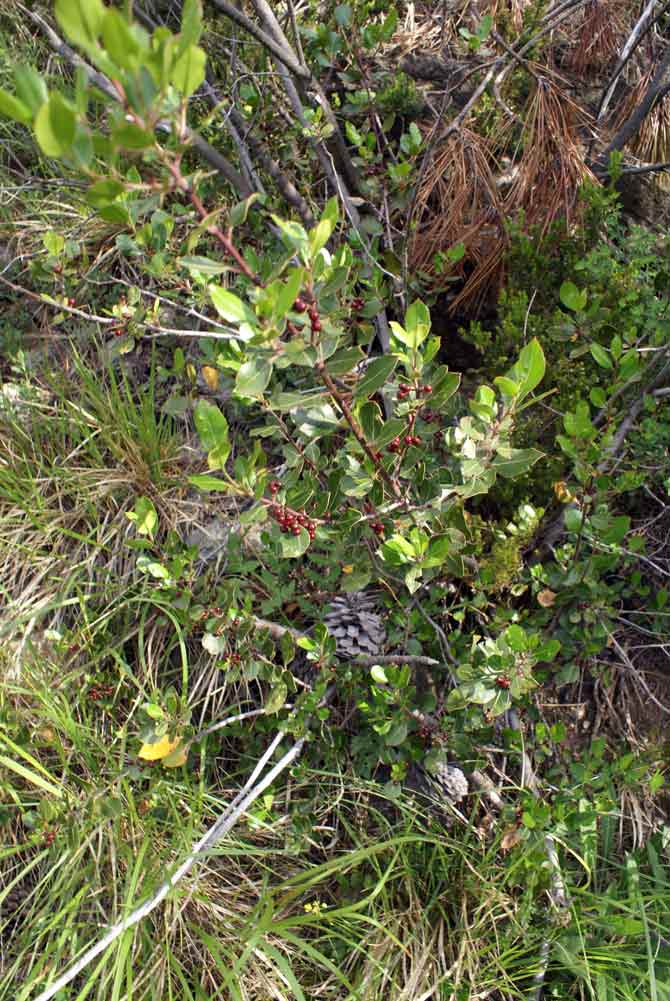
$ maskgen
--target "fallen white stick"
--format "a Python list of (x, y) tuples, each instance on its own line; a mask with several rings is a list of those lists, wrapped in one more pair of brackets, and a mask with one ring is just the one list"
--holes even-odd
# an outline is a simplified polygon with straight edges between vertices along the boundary
[(255, 781), (285, 734), (279, 732), (261, 758), (247, 782), (200, 840), (195, 844), (187, 857), (171, 876), (162, 883), (152, 896), (127, 916), (112, 926), (100, 940), (88, 948), (78, 960), (47, 988), (36, 997), (34, 1001), (48, 1001), (69, 983), (128, 929), (137, 924), (150, 913), (165, 899), (172, 888), (192, 869), (203, 853), (210, 849), (229, 831), (248, 808), (276, 778), (285, 769), (300, 755), (306, 738), (300, 738), (255, 786)]

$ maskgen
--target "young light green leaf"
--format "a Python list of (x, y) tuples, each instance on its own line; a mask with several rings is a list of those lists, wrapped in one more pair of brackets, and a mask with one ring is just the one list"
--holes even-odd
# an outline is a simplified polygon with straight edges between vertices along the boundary
[(64, 154), (71, 146), (75, 138), (76, 124), (76, 116), (73, 107), (59, 93), (54, 92), (37, 113), (34, 124), (35, 135), (42, 150), (47, 156), (58, 157)]
[(296, 535), (291, 534), (289, 535), (282, 534), (280, 538), (281, 554), (282, 558), (297, 558), (303, 555), (310, 545), (310, 538), (309, 534), (305, 528), (301, 527), (300, 534)]
[(257, 398), (261, 397), (268, 385), (272, 374), (273, 366), (269, 360), (257, 357), (244, 363), (238, 371), (235, 384), (235, 391), (238, 396)]
[(16, 89), (16, 96), (31, 110), (33, 116), (48, 99), (48, 92), (46, 84), (42, 77), (33, 67), (25, 65), (16, 65), (13, 70)]
[(546, 365), (544, 354), (537, 338), (533, 338), (521, 351), (517, 362), (506, 374), (506, 378), (516, 383), (520, 386), (518, 397), (519, 402), (532, 392), (544, 377)]
[(415, 348), (419, 347), (428, 335), (431, 327), (431, 320), (429, 311), (425, 304), (420, 300), (415, 300), (406, 311), (404, 324), (406, 332), (410, 337), (412, 342), (409, 346)]
[(231, 449), (228, 433), (228, 423), (225, 417), (216, 405), (204, 400), (199, 400), (194, 412), (195, 425), (202, 444), (208, 453), (208, 464), (210, 469), (215, 470), (224, 468)]
[(202, 33), (202, 7), (201, 0), (184, 0), (181, 19), (181, 27), (179, 39), (179, 52), (183, 51), (187, 46), (197, 44)]
[(383, 685), (388, 684), (388, 678), (382, 665), (373, 665), (370, 670), (371, 676), (375, 683)]
[(139, 535), (146, 535), (149, 539), (153, 539), (155, 530), (158, 523), (158, 518), (156, 510), (153, 504), (149, 498), (143, 496), (136, 499), (133, 512), (126, 512), (127, 518), (134, 523), (136, 529)]
[(280, 681), (274, 685), (264, 705), (264, 710), (266, 714), (276, 714), (284, 707), (288, 693), (288, 689), (286, 683)]
[(207, 57), (205, 51), (197, 45), (189, 45), (179, 57), (173, 66), (170, 79), (173, 86), (187, 98), (199, 88), (204, 81)]
[(69, 40), (85, 49), (95, 46), (101, 31), (104, 17), (106, 12), (101, 0), (56, 0), (54, 12), (58, 23)]
[(31, 110), (23, 101), (16, 98), (15, 96), (3, 89), (0, 89), (0, 114), (22, 124), (27, 124), (31, 122), (32, 118)]
[(102, 25), (102, 36), (106, 51), (116, 65), (124, 69), (132, 70), (136, 67), (140, 50), (140, 46), (127, 20), (119, 10), (109, 8), (106, 13)]
[(221, 492), (225, 493), (230, 491), (230, 485), (225, 481), (209, 474), (195, 474), (188, 477), (188, 483), (205, 492)]
[(228, 322), (256, 324), (256, 316), (248, 306), (238, 297), (228, 290), (219, 286), (209, 285), (209, 292), (214, 306), (221, 317)]

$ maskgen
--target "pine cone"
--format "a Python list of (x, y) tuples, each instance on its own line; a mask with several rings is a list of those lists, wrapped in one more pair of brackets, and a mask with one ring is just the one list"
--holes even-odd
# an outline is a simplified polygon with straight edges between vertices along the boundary
[(446, 802), (453, 804), (460, 802), (468, 793), (469, 789), (467, 778), (461, 769), (457, 765), (439, 763), (433, 771), (429, 771), (420, 764), (416, 764), (412, 767), (408, 780), (409, 787), (432, 799), (436, 800), (438, 804)]
[(336, 597), (328, 608), (323, 620), (330, 633), (336, 640), (337, 654), (343, 657), (375, 656), (381, 653), (384, 647), (386, 636), (382, 617), (374, 611), (375, 605), (374, 595), (361, 591), (349, 594), (343, 594)]

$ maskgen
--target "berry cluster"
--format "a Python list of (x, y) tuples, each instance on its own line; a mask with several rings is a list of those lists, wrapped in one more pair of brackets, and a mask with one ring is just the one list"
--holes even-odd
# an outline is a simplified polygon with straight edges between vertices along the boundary
[(405, 438), (395, 437), (388, 446), (388, 451), (396, 454), (402, 451), (403, 447), (416, 446), (421, 445), (421, 438), (415, 435), (408, 434), (403, 437)]
[(114, 690), (114, 686), (110, 685), (92, 685), (89, 689), (87, 694), (89, 699), (93, 701), (98, 701), (104, 698), (111, 696)]
[(307, 312), (309, 317), (312, 331), (314, 333), (320, 332), (322, 328), (320, 316), (317, 305), (314, 303), (310, 305), (299, 295), (294, 302), (293, 306), (294, 312), (303, 313)]
[(356, 312), (360, 312), (364, 308), (365, 302), (363, 298), (359, 297), (354, 297), (351, 302), (351, 307), (352, 311)]
[(426, 396), (431, 394), (433, 390), (432, 385), (428, 384), (416, 387), (412, 387), (410, 384), (404, 383), (398, 387), (398, 399), (403, 400), (408, 397), (413, 388), (415, 388), (417, 395), (421, 395)]
[(371, 523), (371, 527), (373, 531), (377, 536), (381, 537), (384, 535), (385, 531), (384, 525), (380, 521), (376, 521)]
[(429, 409), (424, 409), (419, 412), (421, 417), (427, 424), (432, 422), (439, 423), (440, 421), (440, 415), (436, 412)]
[(497, 678), (496, 683), (498, 687), (505, 690), (510, 688), (511, 681), (506, 675), (502, 675)]
[(54, 829), (47, 829), (43, 836), (43, 845), (47, 847), (52, 845), (55, 840), (58, 832)]
[(314, 540), (316, 532), (317, 523), (312, 520), (303, 512), (296, 512), (276, 503), (270, 505), (269, 511), (271, 516), (278, 524), (282, 532), (299, 536), (303, 527), (307, 530), (310, 540)]

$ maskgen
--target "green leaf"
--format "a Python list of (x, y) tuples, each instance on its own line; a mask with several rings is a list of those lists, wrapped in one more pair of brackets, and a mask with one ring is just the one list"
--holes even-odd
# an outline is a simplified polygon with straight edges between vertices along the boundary
[(305, 551), (309, 548), (310, 542), (309, 534), (305, 528), (301, 527), (300, 534), (296, 535), (291, 534), (289, 535), (284, 534), (280, 535), (281, 555), (284, 558), (297, 558), (303, 555)]
[(230, 485), (226, 481), (209, 474), (196, 474), (188, 477), (188, 482), (197, 488), (205, 492), (230, 492)]
[(45, 82), (39, 73), (32, 66), (16, 65), (13, 70), (17, 96), (30, 110), (33, 116), (48, 99), (48, 90)]
[(407, 426), (407, 419), (399, 418), (391, 418), (384, 423), (380, 431), (377, 432), (373, 443), (376, 449), (381, 449), (395, 438), (400, 436), (405, 430)]
[(390, 355), (384, 355), (371, 362), (367, 367), (364, 375), (356, 387), (354, 396), (356, 400), (364, 399), (368, 397), (385, 384), (396, 367), (397, 362), (397, 358)]
[(285, 220), (273, 214), (271, 218), (280, 230), (285, 242), (290, 249), (302, 252), (308, 251), (309, 245), (309, 238), (307, 233), (303, 227), (297, 222)]
[(428, 335), (431, 327), (431, 320), (429, 311), (425, 304), (420, 300), (415, 300), (406, 311), (404, 325), (407, 333), (411, 339), (410, 347), (418, 348)]
[(543, 453), (535, 449), (509, 449), (509, 455), (504, 455), (498, 454), (492, 464), (495, 472), (506, 478), (514, 478), (528, 471), (537, 461), (543, 457)]
[(531, 392), (541, 381), (545, 373), (546, 364), (544, 354), (537, 338), (533, 338), (522, 350), (516, 363), (505, 376), (509, 379), (519, 384), (520, 388), (518, 398), (520, 401)]
[(292, 308), (295, 301), (302, 287), (304, 280), (304, 272), (302, 268), (294, 268), (289, 275), (277, 298), (274, 310), (274, 315), (280, 318), (284, 318)]
[(182, 10), (180, 36), (179, 37), (179, 52), (183, 51), (183, 49), (198, 42), (202, 33), (202, 5), (200, 0), (184, 0)]
[(124, 192), (124, 185), (119, 181), (111, 178), (107, 178), (99, 181), (90, 186), (86, 193), (86, 200), (93, 208), (100, 208), (113, 202)]
[(449, 372), (447, 366), (439, 366), (435, 372), (432, 381), (433, 391), (430, 397), (430, 405), (431, 409), (436, 409), (443, 406), (454, 394), (458, 389), (461, 379), (461, 374)]
[(415, 560), (417, 556), (414, 546), (402, 536), (395, 534), (388, 541), (383, 543), (381, 547), (381, 554), (383, 559), (390, 564), (395, 566), (399, 566)]
[(227, 272), (231, 270), (231, 266), (224, 263), (218, 262), (206, 257), (194, 255), (178, 258), (178, 265), (187, 269), (191, 272), (195, 272), (207, 276), (215, 276)]
[(590, 343), (590, 353), (599, 366), (606, 369), (613, 369), (613, 363), (606, 349), (596, 342)]
[(230, 453), (231, 447), (228, 435), (228, 423), (225, 417), (216, 405), (204, 400), (199, 400), (194, 412), (195, 425), (202, 444), (208, 453), (208, 464), (210, 469), (223, 469)]
[(32, 118), (32, 114), (30, 109), (27, 104), (20, 100), (4, 89), (0, 89), (0, 114), (22, 124), (27, 124), (31, 122)]
[(564, 521), (567, 531), (577, 533), (581, 530), (583, 519), (583, 514), (579, 509), (570, 507), (564, 511)]
[(170, 78), (171, 84), (187, 98), (199, 88), (204, 81), (207, 57), (205, 51), (197, 45), (189, 45), (173, 66)]
[(73, 108), (59, 93), (52, 93), (48, 101), (43, 104), (36, 116), (34, 124), (35, 135), (42, 151), (49, 157), (58, 157), (64, 154), (71, 146), (75, 138), (76, 124), (76, 116)]
[(262, 204), (265, 202), (265, 196), (258, 192), (254, 192), (245, 199), (235, 204), (229, 212), (228, 217), (230, 226), (237, 226), (246, 222), (249, 212), (254, 203), (259, 202)]
[(65, 240), (63, 236), (55, 231), (50, 230), (42, 235), (42, 241), (45, 248), (50, 255), (57, 257), (63, 252), (65, 245)]
[(155, 143), (155, 136), (151, 131), (145, 130), (133, 122), (126, 122), (124, 121), (112, 130), (111, 137), (114, 143), (119, 147), (130, 150), (139, 150), (147, 148)]
[(570, 281), (564, 281), (559, 290), (560, 301), (569, 309), (573, 311), (583, 310), (587, 302), (587, 294), (586, 290), (580, 291), (576, 285)]
[(57, 21), (69, 40), (85, 49), (95, 46), (101, 31), (104, 17), (106, 12), (101, 0), (56, 0), (54, 11)]
[(309, 236), (310, 244), (310, 251), (312, 258), (315, 258), (320, 250), (326, 245), (333, 231), (334, 225), (329, 219), (322, 218), (310, 232)]
[(131, 70), (136, 67), (140, 51), (140, 46), (127, 20), (119, 10), (113, 9), (107, 9), (102, 25), (102, 37), (106, 51), (116, 65), (124, 69)]
[(149, 539), (153, 539), (155, 530), (158, 523), (158, 518), (157, 513), (153, 504), (149, 498), (143, 496), (136, 499), (133, 512), (127, 512), (126, 515), (130, 521), (134, 523), (136, 529), (139, 535), (146, 535)]
[(282, 709), (286, 701), (288, 694), (288, 689), (285, 682), (281, 681), (274, 685), (264, 705), (264, 710), (266, 714), (276, 714)]
[(257, 320), (255, 314), (241, 299), (229, 291), (219, 286), (209, 285), (209, 293), (215, 308), (221, 317), (228, 322), (237, 323), (248, 323), (255, 327)]
[(505, 399), (510, 400), (514, 399), (518, 394), (520, 389), (519, 384), (504, 376), (499, 376), (494, 379), (494, 383), (499, 389), (501, 394)]
[(409, 727), (406, 720), (399, 720), (394, 722), (384, 739), (387, 746), (395, 747), (404, 743), (408, 737)]
[(273, 368), (272, 363), (268, 360), (260, 358), (253, 358), (242, 365), (238, 371), (235, 384), (235, 391), (238, 396), (257, 398), (262, 396), (269, 383)]
[(326, 368), (329, 374), (339, 376), (346, 374), (359, 364), (361, 360), (365, 357), (364, 353), (360, 347), (351, 347), (341, 349), (334, 354), (328, 361)]

